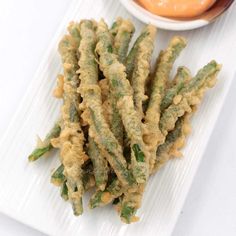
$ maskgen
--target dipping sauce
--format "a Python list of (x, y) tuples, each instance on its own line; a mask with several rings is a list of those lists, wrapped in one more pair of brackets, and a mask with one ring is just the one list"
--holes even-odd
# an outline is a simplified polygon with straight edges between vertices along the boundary
[(137, 2), (141, 5), (147, 10), (155, 14), (160, 16), (185, 18), (194, 17), (200, 15), (209, 9), (216, 1), (217, 0), (136, 0), (136, 3)]

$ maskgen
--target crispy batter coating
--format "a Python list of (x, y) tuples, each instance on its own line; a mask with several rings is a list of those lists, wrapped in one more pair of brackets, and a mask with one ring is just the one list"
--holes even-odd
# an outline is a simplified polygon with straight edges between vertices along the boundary
[(154, 74), (150, 73), (151, 61), (156, 31), (155, 27), (148, 25), (144, 28), (127, 55), (130, 42), (135, 29), (131, 21), (118, 17), (109, 30), (105, 21), (83, 20), (79, 23), (71, 22), (67, 29), (69, 33), (63, 37), (59, 44), (59, 52), (61, 56), (64, 71), (57, 79), (57, 86), (53, 93), (56, 98), (62, 98), (63, 102), (60, 119), (55, 124), (46, 137), (35, 149), (29, 157), (29, 161), (35, 161), (55, 147), (60, 148), (60, 166), (51, 174), (51, 182), (60, 188), (60, 192), (62, 199), (71, 201), (75, 216), (83, 213), (82, 197), (85, 191), (96, 188), (89, 202), (89, 207), (94, 208), (113, 203), (122, 221), (128, 224), (139, 220), (136, 214), (141, 205), (143, 195), (149, 176), (157, 171), (172, 158), (182, 156), (181, 150), (184, 146), (188, 135), (191, 131), (190, 119), (196, 111), (207, 90), (215, 85), (217, 75), (222, 67), (217, 62), (211, 61), (205, 66), (192, 78), (189, 70), (183, 66), (179, 67), (173, 80), (170, 79), (171, 70), (176, 59), (186, 45), (186, 40), (178, 36), (173, 37), (166, 50), (161, 51), (155, 66)]

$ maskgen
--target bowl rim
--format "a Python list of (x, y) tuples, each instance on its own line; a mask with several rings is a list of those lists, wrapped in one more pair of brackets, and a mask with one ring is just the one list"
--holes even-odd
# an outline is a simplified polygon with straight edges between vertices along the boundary
[(151, 13), (142, 7), (137, 4), (134, 0), (120, 0), (121, 3), (126, 9), (130, 13), (141, 21), (147, 24), (151, 23), (152, 24), (159, 28), (167, 30), (180, 31), (195, 29), (209, 24), (210, 22), (206, 20), (202, 19), (191, 20), (183, 21), (179, 20), (175, 20), (159, 16), (156, 15)]

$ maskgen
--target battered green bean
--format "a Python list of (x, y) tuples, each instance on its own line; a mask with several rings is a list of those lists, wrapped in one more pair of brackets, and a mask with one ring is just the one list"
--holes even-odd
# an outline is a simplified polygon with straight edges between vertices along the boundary
[[(79, 71), (80, 75), (81, 83), (79, 90), (84, 102), (90, 113), (90, 117), (88, 121), (90, 125), (90, 135), (94, 140), (103, 152), (103, 154), (110, 164), (114, 170), (122, 184), (127, 185), (131, 185), (134, 181), (131, 175), (127, 169), (127, 165), (122, 153), (122, 149), (118, 142), (115, 138), (113, 134), (110, 130), (108, 125), (103, 115), (102, 108), (102, 103), (101, 92), (100, 88), (98, 84), (98, 80), (97, 76), (98, 72), (94, 50), (96, 42), (95, 34), (93, 29), (93, 25), (91, 21), (82, 21), (81, 26), (81, 31), (82, 39), (79, 50), (80, 52), (80, 56), (79, 63), (80, 67)], [(110, 45), (112, 49), (112, 45)]]
[(63, 175), (64, 169), (64, 167), (62, 163), (53, 173), (51, 177), (51, 181), (54, 185), (59, 186), (63, 184), (65, 182), (66, 178), (64, 174)]
[(184, 122), (184, 117), (182, 117), (178, 119), (175, 125), (175, 128), (167, 134), (166, 138), (164, 143), (158, 147), (156, 154), (157, 158), (154, 169), (156, 170), (158, 169), (166, 163), (169, 159), (169, 152), (171, 148), (177, 140), (182, 134), (182, 130)]
[(113, 177), (112, 180), (111, 184), (103, 191), (96, 191), (90, 200), (90, 208), (94, 208), (104, 206), (110, 203), (114, 200), (121, 196), (126, 190), (126, 188), (122, 187), (121, 183), (120, 182), (117, 178), (118, 177)]
[(148, 155), (145, 145), (142, 139), (142, 133), (141, 122), (135, 110), (132, 95), (132, 89), (128, 80), (126, 79), (125, 68), (121, 63), (119, 63), (115, 55), (111, 53), (109, 49), (112, 44), (111, 38), (109, 34), (107, 26), (103, 20), (101, 20), (98, 25), (97, 32), (98, 42), (96, 48), (96, 50), (100, 57), (99, 58), (100, 68), (103, 72), (105, 76), (109, 81), (111, 93), (116, 99), (118, 109), (128, 136), (131, 142), (131, 146), (133, 149), (133, 145), (137, 145), (140, 149), (139, 153), (143, 153), (145, 161), (139, 161), (132, 148), (131, 161), (131, 169), (133, 174), (135, 178), (138, 183), (142, 183), (146, 181), (148, 177), (148, 162), (149, 164)]
[(138, 209), (140, 208), (145, 185), (143, 184), (142, 184), (138, 186), (138, 188), (134, 191), (124, 192), (124, 195), (121, 202), (120, 209), (120, 216), (122, 221), (128, 224), (139, 220), (140, 219), (136, 216), (135, 215)]
[(70, 23), (67, 29), (68, 29), (68, 31), (72, 37), (74, 42), (74, 45), (76, 50), (76, 52), (78, 48), (81, 40), (81, 37), (79, 28), (79, 24), (75, 22), (71, 21), (73, 22), (70, 22)]
[(173, 130), (169, 132), (167, 136), (166, 135), (165, 143), (164, 143), (158, 147), (157, 152), (157, 160), (154, 167), (153, 172), (157, 171), (168, 161), (173, 157), (182, 157), (182, 153), (178, 150), (184, 147), (186, 140), (187, 135), (191, 132), (190, 119), (193, 113), (185, 113), (185, 115), (179, 118), (177, 121)]
[(122, 221), (129, 224), (138, 220), (136, 213), (140, 207), (147, 181), (150, 175), (161, 168), (165, 163), (173, 157), (180, 157), (182, 154), (180, 149), (185, 145), (186, 139), (191, 130), (190, 123), (190, 117), (194, 114), (206, 91), (215, 85), (217, 75), (222, 67), (213, 60), (202, 68), (192, 79), (189, 70), (184, 67), (179, 67), (173, 80), (169, 80), (171, 70), (176, 59), (186, 45), (185, 39), (177, 36), (171, 40), (166, 50), (161, 51), (152, 74), (150, 69), (156, 31), (155, 27), (148, 25), (143, 29), (127, 56), (128, 47), (134, 32), (134, 27), (130, 20), (118, 18), (109, 30), (103, 19), (98, 23), (93, 20), (83, 20), (79, 23), (71, 22), (68, 28), (69, 34), (64, 36), (58, 45), (63, 64), (63, 74), (58, 76), (57, 87), (54, 91), (54, 97), (63, 98), (63, 103), (61, 111), (61, 120), (56, 123), (43, 142), (37, 146), (28, 158), (33, 162), (55, 147), (60, 149), (60, 166), (51, 174), (51, 182), (55, 185), (60, 187), (60, 195), (65, 201), (70, 200), (75, 215), (80, 215), (83, 211), (82, 197), (85, 192), (95, 187), (95, 191), (89, 202), (89, 207), (94, 208), (113, 203)]
[(104, 191), (99, 191), (101, 190), (96, 191), (90, 200), (90, 208), (94, 208), (104, 206), (112, 202), (116, 198), (121, 196), (125, 190), (125, 189), (117, 178), (116, 176), (112, 177), (112, 180), (110, 185), (108, 185)]
[(82, 176), (82, 180), (84, 188), (85, 192), (86, 191), (95, 186), (95, 182), (93, 166), (91, 160), (89, 159), (82, 167), (83, 171)]
[(83, 182), (84, 190), (86, 191), (94, 187), (95, 185), (95, 179), (93, 173), (94, 172), (87, 172), (86, 170), (84, 171), (83, 172), (82, 180)]
[[(149, 131), (152, 135), (147, 138), (150, 139), (151, 137), (152, 147), (150, 144), (150, 140), (145, 139), (150, 146), (151, 155), (150, 163), (150, 171), (152, 170), (155, 162), (156, 156), (156, 150), (158, 143), (158, 135), (160, 134), (158, 124), (159, 126), (160, 106), (161, 101), (164, 92), (165, 84), (169, 76), (170, 71), (175, 60), (178, 55), (182, 49), (185, 45), (185, 41), (179, 37), (175, 37), (171, 42), (169, 46), (165, 52), (161, 53), (158, 60), (158, 64), (153, 83), (152, 87), (152, 91), (147, 110), (145, 120), (146, 124), (149, 129)], [(121, 210), (120, 215), (122, 220), (127, 223), (130, 223), (137, 220), (135, 214), (140, 205), (145, 185), (140, 185), (138, 189), (129, 193), (125, 193), (121, 205)], [(155, 139), (152, 138), (154, 133)]]
[(147, 35), (143, 39), (137, 46), (137, 51), (135, 59), (134, 57), (135, 63), (135, 65), (133, 71), (132, 76), (130, 81), (134, 91), (134, 104), (136, 109), (139, 113), (141, 118), (143, 118), (143, 102), (148, 98), (145, 94), (145, 87), (150, 71), (150, 63), (153, 50), (154, 46), (154, 42), (156, 33), (156, 29), (153, 25), (150, 25), (146, 26), (145, 31)]
[(61, 131), (60, 122), (57, 122), (49, 132), (46, 137), (44, 141), (40, 145), (35, 148), (33, 152), (29, 155), (28, 160), (31, 161), (35, 161), (48, 152), (52, 149), (53, 149), (53, 147), (51, 143), (51, 139), (56, 138), (59, 136)]
[(110, 124), (111, 130), (114, 135), (118, 141), (120, 145), (122, 145), (123, 147), (124, 129), (121, 117), (117, 108), (117, 106), (116, 99), (110, 95), (109, 96), (109, 100), (111, 108), (110, 120)]
[[(214, 61), (212, 61), (202, 69), (199, 71), (195, 78), (190, 81), (188, 85), (184, 87), (181, 91), (181, 96), (185, 96), (188, 98), (183, 102), (178, 103), (179, 112), (177, 112), (177, 115), (181, 116), (185, 109), (186, 111), (199, 102), (198, 99), (201, 99), (204, 93), (207, 89), (207, 88), (212, 87), (215, 83), (217, 74), (220, 69), (220, 65), (219, 65)], [(184, 133), (186, 134), (188, 131), (185, 130), (190, 130), (188, 123), (188, 119), (186, 122), (185, 120), (184, 128), (182, 132), (184, 134), (172, 145), (172, 149), (170, 145), (169, 144), (168, 148), (173, 150), (169, 150), (169, 153), (163, 151), (161, 155), (159, 153), (159, 156), (155, 169), (159, 169), (169, 158), (169, 157), (173, 155), (176, 156), (181, 154), (178, 152), (178, 148), (184, 145), (185, 141), (185, 138)], [(172, 119), (170, 118), (169, 122), (175, 123), (175, 119), (178, 119), (176, 123), (177, 124), (180, 118), (175, 118), (174, 120), (172, 116)], [(174, 103), (172, 106), (172, 110), (174, 109), (175, 105)], [(174, 131), (170, 131), (167, 136)], [(184, 102), (186, 105), (182, 106)], [(186, 100), (189, 103), (187, 104), (186, 104)], [(170, 108), (169, 113), (171, 110)]]
[(126, 59), (126, 64), (125, 62), (126, 68), (127, 79), (130, 80), (132, 76), (133, 71), (135, 66), (135, 59), (138, 52), (139, 45), (149, 34), (148, 28), (146, 27), (145, 27), (139, 36), (136, 40), (128, 55)]
[[(189, 120), (189, 114), (187, 114), (177, 120), (174, 130), (170, 131), (167, 136), (164, 144), (160, 145), (157, 150), (156, 155), (156, 161), (151, 173), (152, 174), (159, 169), (173, 156), (179, 155), (178, 149), (183, 147), (186, 136), (189, 132), (189, 127), (187, 128)], [(126, 223), (131, 223), (137, 221), (138, 219), (135, 214), (140, 206), (141, 202), (141, 197), (144, 190), (142, 185), (138, 191), (133, 191), (128, 194), (125, 192), (119, 208), (120, 208), (120, 215), (122, 220)]]
[(89, 204), (90, 208), (94, 208), (104, 206), (110, 203), (116, 198), (122, 195), (122, 194), (124, 190), (121, 185), (118, 179), (116, 177), (106, 189), (105, 191), (96, 191), (92, 197), (91, 196), (90, 202)]
[(155, 75), (152, 82), (150, 98), (149, 101), (147, 111), (146, 110), (145, 122), (147, 130), (147, 134), (145, 136), (145, 141), (149, 147), (150, 153), (151, 153), (150, 160), (150, 169), (152, 169), (154, 165), (156, 158), (156, 152), (157, 146), (163, 142), (164, 138), (160, 131), (159, 124), (161, 111), (160, 108), (161, 102), (165, 92), (167, 80), (169, 79), (169, 75), (176, 59), (180, 53), (186, 45), (186, 41), (182, 38), (177, 36), (170, 41), (168, 48), (165, 51), (161, 52), (157, 62), (156, 70)]
[(105, 189), (108, 178), (108, 168), (106, 159), (103, 157), (97, 145), (91, 137), (89, 137), (89, 141), (88, 152), (89, 156), (92, 161), (94, 169), (94, 172), (95, 180), (97, 188), (101, 190), (102, 191)]
[(68, 194), (68, 192), (67, 181), (64, 181), (61, 187), (61, 189), (60, 194), (62, 198), (66, 201), (69, 199)]
[(143, 189), (145, 184), (143, 184), (147, 181), (149, 174), (149, 157), (147, 152), (146, 147), (142, 139), (142, 132), (141, 121), (138, 114), (135, 110), (132, 95), (132, 89), (128, 80), (126, 79), (125, 68), (121, 63), (119, 63), (115, 55), (109, 51), (109, 45), (111, 45), (111, 41), (107, 27), (103, 20), (99, 22), (97, 30), (98, 40), (96, 50), (100, 57), (100, 67), (103, 72), (105, 76), (109, 81), (112, 95), (117, 99), (117, 106), (119, 111), (122, 118), (123, 123), (131, 143), (131, 164), (130, 166), (133, 174), (137, 182), (140, 183), (140, 187), (139, 186), (135, 186), (132, 193), (133, 194), (127, 193), (124, 198), (126, 200), (120, 213), (122, 213), (126, 204), (132, 203), (132, 197), (136, 194), (141, 200), (142, 196), (142, 192), (139, 192), (138, 188), (142, 187)]
[(191, 93), (198, 90), (199, 89), (203, 86), (207, 86), (209, 80), (215, 79), (219, 72), (221, 68), (221, 64), (220, 66), (216, 61), (213, 60), (211, 61), (201, 69), (198, 72), (194, 78), (181, 90), (181, 94), (187, 93)]
[(122, 23), (123, 19), (120, 17), (118, 17), (114, 23), (112, 25), (109, 31), (114, 38), (117, 34), (119, 29), (119, 28)]
[[(114, 40), (114, 53), (118, 56), (118, 60), (122, 63), (126, 62), (125, 61), (129, 45), (131, 39), (134, 31), (134, 27), (132, 23), (128, 20), (123, 20), (123, 19), (119, 21), (117, 19), (117, 31), (115, 35), (113, 32)], [(123, 145), (123, 126), (122, 121), (120, 115), (116, 106), (116, 100), (111, 94), (109, 97), (109, 101), (112, 109), (111, 110), (111, 117), (110, 124), (111, 130), (121, 145)]]
[(94, 122), (94, 127), (90, 128), (92, 132), (90, 136), (94, 138), (96, 141), (96, 137), (95, 133), (99, 134), (99, 137), (97, 138), (97, 142), (100, 148), (104, 148), (103, 153), (104, 157), (105, 156), (109, 163), (111, 165), (122, 184), (132, 186), (135, 181), (131, 173), (130, 172), (127, 168), (127, 164), (123, 156), (122, 151), (118, 143), (111, 132), (110, 132), (109, 128), (102, 124), (105, 124), (105, 120), (101, 120), (101, 117), (98, 118), (97, 113), (95, 114), (93, 110), (94, 109), (90, 109), (91, 118)]
[[(64, 200), (68, 200), (68, 190), (66, 177), (64, 174), (64, 167), (62, 163), (53, 173), (51, 177), (51, 183), (57, 186), (61, 186), (61, 196)], [(95, 182), (93, 174), (93, 170), (91, 165), (87, 166), (86, 167), (82, 172), (82, 177), (81, 177), (83, 184), (84, 190), (88, 190), (95, 185)]]
[(199, 103), (199, 99), (197, 98), (199, 90), (202, 89), (206, 90), (205, 89), (210, 86), (208, 85), (209, 81), (215, 80), (218, 73), (219, 73), (221, 66), (214, 61), (212, 61), (209, 63), (200, 70), (194, 78), (190, 80), (188, 84), (180, 91), (180, 95), (176, 102), (169, 106), (164, 112), (161, 117), (160, 122), (160, 126), (161, 132), (165, 135), (167, 135), (168, 131), (172, 130), (173, 129), (178, 118), (179, 117), (183, 116), (186, 112), (190, 113), (192, 111), (191, 106), (196, 105), (196, 103)]
[(191, 77), (190, 71), (185, 67), (179, 67), (175, 78), (174, 81), (175, 84), (170, 88), (168, 89), (167, 90), (161, 102), (161, 111), (163, 111), (170, 106), (174, 98), (180, 91), (184, 87), (186, 83)]
[(68, 27), (71, 34), (64, 37), (59, 44), (59, 51), (61, 55), (63, 63), (65, 80), (64, 78), (64, 90), (63, 99), (64, 103), (62, 109), (62, 113), (63, 127), (62, 131), (60, 135), (61, 160), (64, 167), (64, 174), (67, 180), (66, 184), (68, 189), (68, 196), (70, 201), (71, 201), (75, 216), (83, 213), (82, 199), (82, 195), (84, 191), (83, 184), (81, 179), (82, 171), (81, 167), (87, 157), (83, 150), (84, 136), (81, 128), (79, 119), (80, 113), (78, 106), (80, 102), (80, 98), (77, 92), (77, 88), (79, 83), (79, 79), (76, 71), (78, 70), (77, 57), (77, 50), (79, 46), (80, 42), (79, 29), (79, 24), (73, 23)]
[(118, 54), (118, 60), (122, 63), (124, 64), (125, 62), (129, 46), (129, 44), (133, 35), (135, 29), (131, 21), (127, 20), (122, 20), (122, 21), (119, 27), (116, 35), (114, 39), (114, 52), (117, 56)]
[[(182, 129), (181, 130), (181, 134), (173, 144), (168, 153), (170, 157), (181, 157), (182, 155), (181, 151), (179, 150), (185, 146), (187, 136), (191, 133), (191, 130), (190, 119), (193, 114), (193, 112), (191, 113), (186, 113), (183, 118), (181, 117), (178, 119), (183, 119)], [(194, 106), (193, 105), (192, 110), (195, 110), (196, 106)]]
[(63, 172), (64, 172), (64, 167), (62, 163), (53, 173), (51, 176), (51, 183), (57, 186), (60, 186), (61, 188), (61, 189), (60, 193), (62, 198), (66, 201), (68, 200), (68, 192), (67, 181), (65, 176)]
[[(117, 28), (117, 33), (115, 34), (114, 41), (114, 53), (118, 56), (118, 60), (122, 63), (126, 62), (125, 61), (129, 45), (131, 39), (134, 31), (134, 27), (132, 23), (128, 20), (124, 20), (122, 19), (119, 23), (118, 27)], [(110, 124), (111, 130), (121, 145), (123, 145), (123, 126), (121, 117), (116, 106), (116, 99), (110, 94), (109, 98), (109, 102), (111, 106), (111, 116)]]
[[(185, 137), (189, 132), (189, 115), (182, 116), (184, 117), (179, 118), (177, 122), (174, 130), (169, 132), (166, 138), (165, 143), (159, 146), (157, 150), (157, 160), (154, 167), (152, 173), (156, 171), (162, 167), (170, 158), (172, 154), (171, 149), (177, 149), (182, 147), (183, 143), (182, 139), (186, 140)], [(120, 186), (118, 181), (114, 180), (107, 189), (105, 192), (99, 191), (94, 194), (90, 201), (90, 208), (100, 207), (108, 204), (115, 199), (121, 196), (126, 190)], [(141, 201), (140, 196), (135, 192), (133, 193), (128, 193), (132, 196), (124, 203), (120, 207), (122, 210), (121, 216), (125, 222), (129, 223), (136, 218), (133, 217), (139, 207), (138, 202)], [(102, 201), (102, 199), (106, 199), (106, 201)], [(127, 200), (127, 196), (125, 200), (122, 201)]]

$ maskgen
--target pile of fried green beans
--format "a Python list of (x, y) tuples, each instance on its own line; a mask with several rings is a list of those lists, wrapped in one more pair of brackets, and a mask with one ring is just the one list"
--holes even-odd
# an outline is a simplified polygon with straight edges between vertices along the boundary
[(130, 20), (119, 18), (109, 27), (102, 18), (99, 22), (92, 20), (82, 20), (78, 23), (72, 22), (68, 27), (68, 33), (61, 40), (59, 44), (59, 52), (61, 56), (64, 73), (58, 76), (57, 86), (54, 92), (54, 96), (63, 100), (60, 117), (46, 137), (33, 151), (29, 157), (29, 161), (35, 161), (54, 148), (59, 148), (61, 165), (52, 173), (51, 182), (60, 188), (62, 198), (71, 202), (74, 214), (80, 216), (83, 212), (83, 196), (86, 191), (94, 189), (89, 202), (89, 207), (94, 208), (112, 203), (123, 222), (128, 223), (137, 221), (136, 211), (140, 208), (145, 188), (150, 175), (153, 174), (169, 160), (173, 157), (178, 157), (182, 155), (180, 149), (185, 145), (186, 137), (191, 131), (190, 119), (202, 100), (206, 90), (214, 86), (217, 75), (221, 67), (215, 60), (211, 61), (201, 69), (193, 77), (187, 67), (182, 66), (178, 68), (174, 78), (170, 78), (171, 71), (176, 60), (186, 45), (186, 40), (182, 37), (176, 36), (171, 39), (166, 49), (161, 51), (156, 61), (154, 69), (150, 68), (155, 41), (156, 29), (153, 25), (146, 25), (131, 47), (130, 44), (135, 28)]

